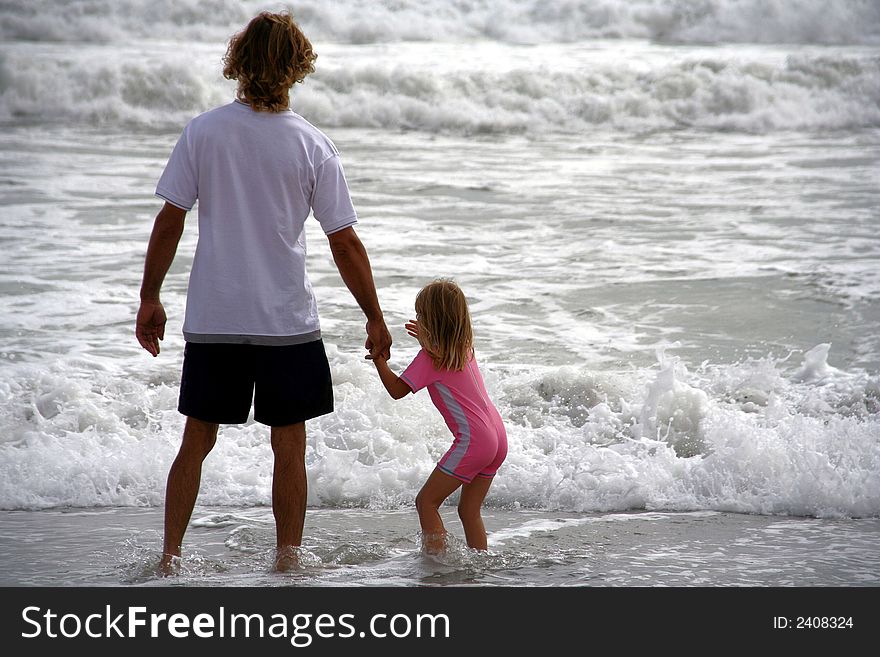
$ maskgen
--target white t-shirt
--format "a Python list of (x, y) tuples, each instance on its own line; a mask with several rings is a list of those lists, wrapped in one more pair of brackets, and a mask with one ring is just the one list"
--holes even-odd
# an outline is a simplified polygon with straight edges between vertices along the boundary
[(183, 333), (186, 341), (288, 345), (319, 339), (320, 329), (315, 298), (305, 269), (306, 246), (304, 224), (311, 210), (327, 235), (355, 224), (357, 219), (336, 147), (326, 135), (291, 110), (274, 113), (256, 111), (238, 100), (195, 117), (184, 129), (157, 184), (156, 195), (187, 211), (199, 200), (199, 238), (190, 276)]

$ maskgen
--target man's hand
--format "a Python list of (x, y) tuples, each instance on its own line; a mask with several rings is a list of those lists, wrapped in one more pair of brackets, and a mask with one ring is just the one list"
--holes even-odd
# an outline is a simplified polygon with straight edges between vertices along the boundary
[(370, 352), (368, 358), (373, 359), (380, 358), (386, 361), (390, 359), (390, 350), (392, 343), (392, 338), (383, 319), (377, 320), (368, 320), (366, 324), (366, 329), (367, 337), (365, 343), (365, 348)]
[(186, 211), (166, 201), (156, 217), (147, 250), (144, 268), (144, 274), (140, 294), (141, 301), (136, 320), (136, 337), (141, 346), (156, 358), (160, 351), (159, 341), (164, 339), (166, 316), (163, 306), (159, 300), (162, 283), (174, 258), (183, 229)]
[(160, 349), (159, 341), (164, 339), (164, 332), (167, 319), (162, 303), (158, 300), (154, 301), (142, 300), (137, 314), (136, 325), (136, 337), (142, 347), (155, 357), (159, 355)]

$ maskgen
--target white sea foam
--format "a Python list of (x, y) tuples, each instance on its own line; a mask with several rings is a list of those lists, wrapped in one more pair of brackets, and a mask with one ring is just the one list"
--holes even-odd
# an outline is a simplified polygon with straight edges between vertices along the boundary
[[(316, 73), (294, 91), (296, 110), (322, 126), (420, 130), (469, 134), (575, 132), (600, 127), (638, 131), (684, 127), (755, 131), (865, 128), (880, 126), (880, 59), (874, 46), (880, 43), (880, 5), (868, 2), (831, 3), (812, 0), (785, 3), (714, 1), (688, 2), (563, 2), (489, 0), (475, 3), (353, 2), (304, 4), (298, 9), (305, 22), (314, 24), (320, 46)], [(177, 128), (192, 116), (230, 99), (235, 87), (219, 75), (226, 36), (258, 5), (219, 0), (210, 3), (89, 0), (65, 3), (11, 2), (0, 16), (0, 34), (8, 37), (0, 52), (0, 119)], [(388, 46), (378, 42), (417, 39)], [(633, 40), (660, 37), (663, 43)], [(79, 41), (74, 48), (57, 41)]]
[(555, 71), (550, 68), (497, 70), (457, 70), (448, 74), (426, 75), (424, 69), (362, 66), (326, 72), (305, 89), (298, 99), (301, 111), (333, 126), (400, 128), (475, 133), (542, 133), (550, 131), (579, 132), (597, 126), (639, 130), (688, 127), (761, 131), (821, 128), (837, 129), (880, 125), (880, 58), (795, 55), (780, 63), (729, 60), (723, 57), (667, 61), (643, 70), (619, 63), (596, 63), (577, 71)]
[[(817, 516), (875, 516), (880, 514), (880, 384), (877, 378), (828, 368), (822, 347), (806, 356), (806, 364), (767, 359), (705, 366), (691, 373), (671, 355), (663, 354), (655, 368), (612, 374), (581, 371), (573, 367), (518, 374), (487, 369), (488, 385), (508, 423), (510, 454), (491, 491), (490, 504), (571, 511), (702, 510)], [(155, 385), (107, 372), (72, 378), (64, 361), (51, 367), (7, 366), (4, 370), (0, 424), (0, 509), (146, 505), (161, 505), (165, 475), (176, 450), (182, 423), (176, 412), (175, 386)], [(337, 412), (310, 423), (307, 454), (310, 505), (391, 508), (409, 504), (451, 440), (447, 430), (425, 395), (395, 402), (384, 396), (369, 366), (328, 346), (336, 385)], [(205, 463), (200, 502), (211, 505), (266, 505), (270, 500), (271, 458), (266, 428), (250, 423), (224, 428), (213, 453)], [(241, 518), (215, 515), (198, 522), (207, 526), (241, 522)], [(821, 378), (801, 381), (802, 365), (824, 374)]]
[(311, 37), (353, 43), (406, 41), (494, 39), (513, 43), (570, 42), (599, 38), (636, 38), (678, 43), (776, 43), (875, 44), (880, 42), (880, 8), (871, 0), (631, 0), (478, 0), (471, 2), (449, 2), (445, 0), (338, 0), (330, 4), (321, 0), (302, 0), (292, 3), (256, 0), (7, 0), (0, 5), (0, 38), (21, 40), (107, 42), (149, 37), (224, 41), (260, 9), (279, 10), (290, 3), (299, 21)]
[[(414, 44), (397, 54), (350, 47), (332, 52), (315, 74), (293, 92), (296, 110), (321, 126), (420, 130), (453, 133), (517, 133), (578, 132), (598, 127), (637, 131), (688, 127), (713, 130), (764, 131), (862, 128), (880, 126), (880, 56), (866, 52), (785, 52), (732, 49), (682, 54), (670, 49), (631, 45), (624, 62), (610, 58), (612, 47), (598, 50), (577, 45), (536, 47), (475, 45), (477, 64), (456, 59), (455, 48), (444, 44)], [(157, 127), (176, 130), (192, 116), (232, 98), (233, 85), (219, 76), (220, 51), (213, 47), (180, 50), (166, 43), (152, 52), (120, 48), (109, 61), (104, 47), (90, 46), (71, 51), (54, 45), (38, 52), (19, 46), (0, 53), (0, 119)]]

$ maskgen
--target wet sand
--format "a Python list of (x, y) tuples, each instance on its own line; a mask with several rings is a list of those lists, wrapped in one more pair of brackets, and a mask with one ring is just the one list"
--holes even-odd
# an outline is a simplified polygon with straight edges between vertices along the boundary
[(197, 507), (186, 536), (180, 575), (161, 579), (154, 574), (161, 544), (162, 512), (161, 507), (0, 512), (0, 586), (221, 586), (228, 587), (299, 586), (564, 586), (628, 587), (659, 586), (714, 587), (760, 586), (764, 587), (880, 586), (880, 519), (822, 519), (749, 515), (706, 511), (581, 514), (528, 510), (486, 509), (485, 519), (489, 537), (489, 553), (467, 550), (453, 506), (442, 509), (451, 537), (447, 555), (432, 558), (421, 553), (416, 516), (414, 510), (309, 509), (299, 569), (286, 573), (273, 572), (274, 526), (270, 508)]

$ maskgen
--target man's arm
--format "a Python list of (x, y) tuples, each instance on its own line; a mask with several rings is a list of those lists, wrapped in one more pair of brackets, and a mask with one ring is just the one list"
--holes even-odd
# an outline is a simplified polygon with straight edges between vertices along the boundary
[(389, 395), (395, 400), (400, 399), (408, 394), (412, 391), (408, 384), (392, 372), (385, 359), (381, 357), (377, 357), (372, 358), (380, 378)]
[(140, 294), (141, 301), (136, 320), (136, 336), (141, 346), (155, 357), (160, 353), (159, 341), (163, 339), (166, 320), (164, 308), (160, 300), (160, 290), (175, 255), (183, 230), (186, 211), (170, 203), (166, 202), (156, 217), (149, 242), (145, 262), (143, 279)]
[(336, 265), (344, 282), (367, 318), (366, 328), (367, 336), (365, 347), (370, 353), (371, 358), (381, 357), (387, 360), (390, 356), (390, 350), (392, 339), (387, 327), (379, 304), (368, 256), (365, 248), (352, 226), (328, 235), (329, 244)]

